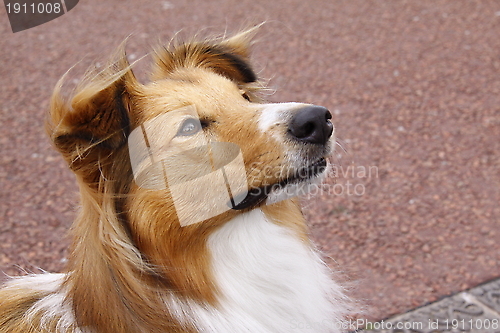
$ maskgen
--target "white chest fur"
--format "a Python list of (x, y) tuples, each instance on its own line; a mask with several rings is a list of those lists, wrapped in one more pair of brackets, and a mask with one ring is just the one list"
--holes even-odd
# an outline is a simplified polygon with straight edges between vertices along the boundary
[[(220, 289), (220, 306), (216, 308), (177, 298), (173, 294), (165, 295), (165, 305), (182, 323), (195, 325), (200, 332), (235, 333), (245, 332), (258, 333), (288, 333), (293, 332), (336, 333), (342, 331), (342, 318), (346, 311), (342, 288), (331, 280), (329, 271), (316, 252), (287, 229), (269, 221), (259, 208), (231, 220), (210, 236), (208, 244), (213, 258), (213, 268), (216, 282)], [(9, 284), (9, 288), (37, 290), (49, 294), (35, 303), (27, 314), (28, 316), (42, 313), (42, 324), (56, 320), (58, 332), (66, 332), (72, 328), (77, 332), (82, 332), (75, 327), (75, 321), (70, 306), (64, 302), (66, 295), (60, 288), (64, 274), (44, 274), (14, 279)]]
[(217, 283), (222, 291), (220, 310), (203, 315), (199, 322), (201, 330), (212, 332), (337, 332), (344, 310), (342, 288), (331, 280), (328, 269), (316, 252), (285, 228), (269, 221), (259, 208), (248, 213), (238, 216), (209, 237), (209, 245), (213, 258), (213, 267)]

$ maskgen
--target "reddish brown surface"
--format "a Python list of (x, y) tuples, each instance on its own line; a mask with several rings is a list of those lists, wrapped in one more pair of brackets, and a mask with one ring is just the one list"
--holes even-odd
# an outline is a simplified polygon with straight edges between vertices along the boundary
[[(49, 145), (42, 125), (52, 88), (66, 70), (79, 61), (73, 78), (95, 59), (102, 59), (130, 33), (129, 54), (139, 58), (159, 37), (166, 41), (180, 28), (186, 36), (209, 26), (208, 32), (234, 31), (248, 23), (267, 21), (254, 52), (255, 63), (263, 76), (272, 78), (271, 84), (278, 92), (270, 98), (275, 101), (302, 101), (328, 106), (333, 112), (338, 134), (348, 152), (339, 158), (341, 195), (323, 194), (306, 203), (306, 211), (312, 223), (312, 232), (322, 248), (333, 257), (354, 291), (352, 295), (366, 305), (366, 317), (380, 318), (409, 309), (500, 275), (500, 156), (500, 3), (496, 1), (378, 1), (360, 0), (338, 1), (256, 1), (250, 0), (198, 1), (108, 1), (86, 0), (62, 17), (39, 27), (15, 34), (11, 33), (4, 8), (0, 8), (0, 122), (0, 269), (12, 276), (39, 267), (49, 271), (61, 271), (68, 242), (65, 236), (77, 209), (76, 186), (72, 175)], [(357, 185), (364, 195), (348, 195), (348, 183)], [(370, 167), (372, 176), (358, 173)]]

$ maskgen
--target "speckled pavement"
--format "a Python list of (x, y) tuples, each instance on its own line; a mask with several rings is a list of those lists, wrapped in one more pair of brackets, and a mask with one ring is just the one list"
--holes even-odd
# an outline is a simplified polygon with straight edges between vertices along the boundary
[(440, 300), (431, 304), (423, 306), (405, 313), (388, 318), (382, 321), (365, 323), (362, 320), (356, 323), (368, 328), (358, 332), (389, 333), (456, 333), (460, 332), (481, 333), (500, 333), (500, 278), (471, 289)]

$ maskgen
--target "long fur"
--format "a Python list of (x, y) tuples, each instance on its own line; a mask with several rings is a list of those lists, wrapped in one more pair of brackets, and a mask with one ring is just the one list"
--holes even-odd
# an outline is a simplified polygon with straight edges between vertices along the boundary
[(130, 161), (128, 139), (132, 131), (161, 115), (185, 105), (195, 105), (205, 126), (204, 133), (211, 140), (234, 143), (242, 149), (249, 187), (265, 187), (291, 176), (301, 166), (312, 162), (311, 158), (328, 152), (328, 147), (311, 148), (286, 138), (286, 121), (304, 105), (295, 103), (276, 105), (263, 103), (257, 93), (263, 86), (248, 61), (250, 43), (256, 29), (251, 29), (229, 38), (175, 43), (171, 47), (157, 49), (150, 83), (143, 85), (136, 80), (122, 45), (103, 71), (88, 73), (70, 100), (63, 99), (60, 92), (64, 76), (54, 91), (47, 126), (49, 137), (77, 177), (81, 195), (81, 207), (72, 229), (73, 241), (68, 266), (64, 274), (44, 274), (12, 278), (0, 292), (0, 333), (34, 332), (67, 333), (197, 332), (291, 332), (296, 331), (337, 332), (346, 310), (345, 299), (342, 288), (331, 280), (329, 271), (308, 237), (307, 228), (296, 199), (276, 200), (238, 211), (230, 210), (199, 223), (181, 226), (176, 215), (172, 194), (168, 188), (161, 190), (144, 189), (136, 183)]

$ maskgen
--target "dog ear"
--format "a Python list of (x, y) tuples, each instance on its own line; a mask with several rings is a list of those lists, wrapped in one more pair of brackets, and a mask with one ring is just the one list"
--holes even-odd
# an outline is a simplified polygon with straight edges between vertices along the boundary
[(91, 177), (90, 181), (96, 181), (96, 171), (102, 171), (102, 166), (109, 161), (112, 153), (126, 144), (130, 129), (130, 110), (140, 85), (137, 81), (126, 58), (123, 44), (113, 59), (104, 70), (96, 74), (87, 74), (69, 103), (62, 98), (60, 92), (64, 77), (58, 82), (51, 101), (51, 108), (47, 125), (47, 130), (55, 146), (63, 155), (74, 172), (85, 177)]
[(250, 83), (258, 80), (257, 76), (249, 63), (249, 50), (251, 41), (259, 26), (247, 30), (227, 39), (219, 40), (208, 40), (201, 42), (190, 42), (168, 48), (161, 48), (156, 50), (155, 55), (155, 66), (153, 70), (152, 79), (157, 80), (166, 78), (177, 69), (184, 68), (200, 67), (209, 69), (234, 81), (240, 84)]

